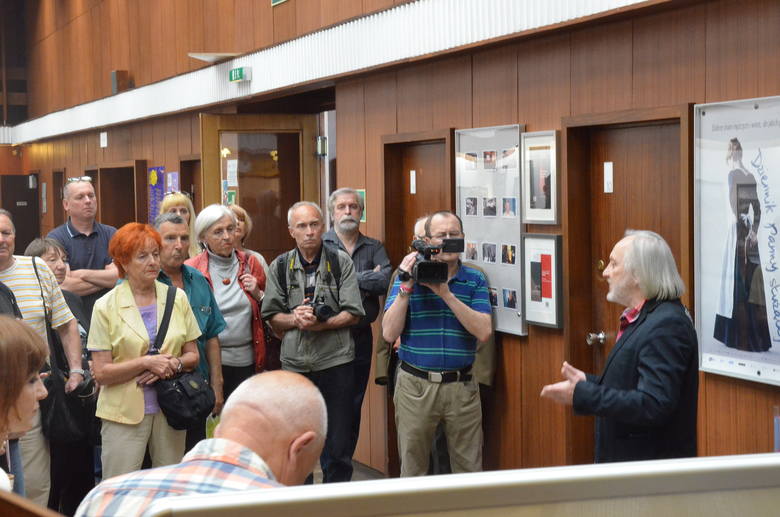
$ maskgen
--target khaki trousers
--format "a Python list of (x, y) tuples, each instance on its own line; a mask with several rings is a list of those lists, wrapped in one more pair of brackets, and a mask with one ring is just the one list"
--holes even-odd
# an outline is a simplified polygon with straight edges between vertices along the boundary
[(447, 441), (452, 473), (482, 471), (482, 413), (478, 386), (473, 377), (470, 381), (439, 384), (414, 376), (398, 367), (394, 400), (399, 452), (401, 463), (401, 477), (418, 476), (427, 474), (432, 442), (438, 423), (442, 421)]
[(33, 427), (19, 439), (21, 449), (26, 497), (44, 508), (48, 505), (50, 487), (50, 469), (51, 461), (48, 441), (43, 435), (41, 426), (40, 411), (37, 411), (33, 419)]
[(123, 424), (103, 419), (101, 432), (102, 442), (102, 458), (103, 480), (141, 469), (147, 447), (148, 446), (153, 468), (160, 466), (175, 464), (180, 462), (184, 454), (186, 430), (175, 430), (169, 426), (162, 412), (145, 415), (143, 420), (138, 424)]

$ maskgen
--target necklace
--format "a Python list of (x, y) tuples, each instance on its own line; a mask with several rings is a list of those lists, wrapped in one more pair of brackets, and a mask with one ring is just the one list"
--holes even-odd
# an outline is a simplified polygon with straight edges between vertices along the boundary
[(231, 279), (226, 277), (227, 278), (223, 278), (222, 281), (223, 285), (229, 285), (231, 283)]

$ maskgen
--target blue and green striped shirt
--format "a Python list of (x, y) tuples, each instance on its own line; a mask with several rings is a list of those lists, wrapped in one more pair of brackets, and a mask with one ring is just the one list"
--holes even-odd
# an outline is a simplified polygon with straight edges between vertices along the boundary
[[(442, 299), (426, 287), (415, 284), (409, 302), (409, 308), (399, 350), (400, 359), (418, 368), (433, 371), (450, 371), (465, 368), (473, 363), (476, 350), (476, 338), (467, 331)], [(491, 310), (486, 279), (484, 274), (466, 265), (461, 264), (456, 274), (449, 282), (449, 289), (459, 300), (475, 311), (491, 314)], [(385, 305), (385, 311), (389, 308), (399, 292), (400, 281), (397, 277)]]

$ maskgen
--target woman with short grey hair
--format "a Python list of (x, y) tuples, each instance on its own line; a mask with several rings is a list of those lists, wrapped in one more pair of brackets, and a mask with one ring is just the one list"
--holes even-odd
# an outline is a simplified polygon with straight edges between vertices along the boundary
[(260, 304), (264, 295), (266, 278), (262, 267), (256, 258), (235, 248), (236, 216), (229, 208), (214, 203), (199, 213), (194, 223), (195, 235), (203, 247), (202, 252), (186, 261), (187, 264), (199, 270), (209, 282), (227, 326), (219, 335), (224, 383), (224, 394), (225, 400), (241, 382), (255, 373), (263, 370), (265, 362), (265, 339), (260, 312)]

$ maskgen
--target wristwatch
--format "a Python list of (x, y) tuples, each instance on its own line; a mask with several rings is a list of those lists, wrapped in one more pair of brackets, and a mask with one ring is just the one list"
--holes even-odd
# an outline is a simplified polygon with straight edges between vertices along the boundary
[(73, 368), (69, 370), (70, 375), (75, 374), (79, 374), (83, 376), (81, 377), (86, 377), (86, 373), (85, 370), (78, 368)]

